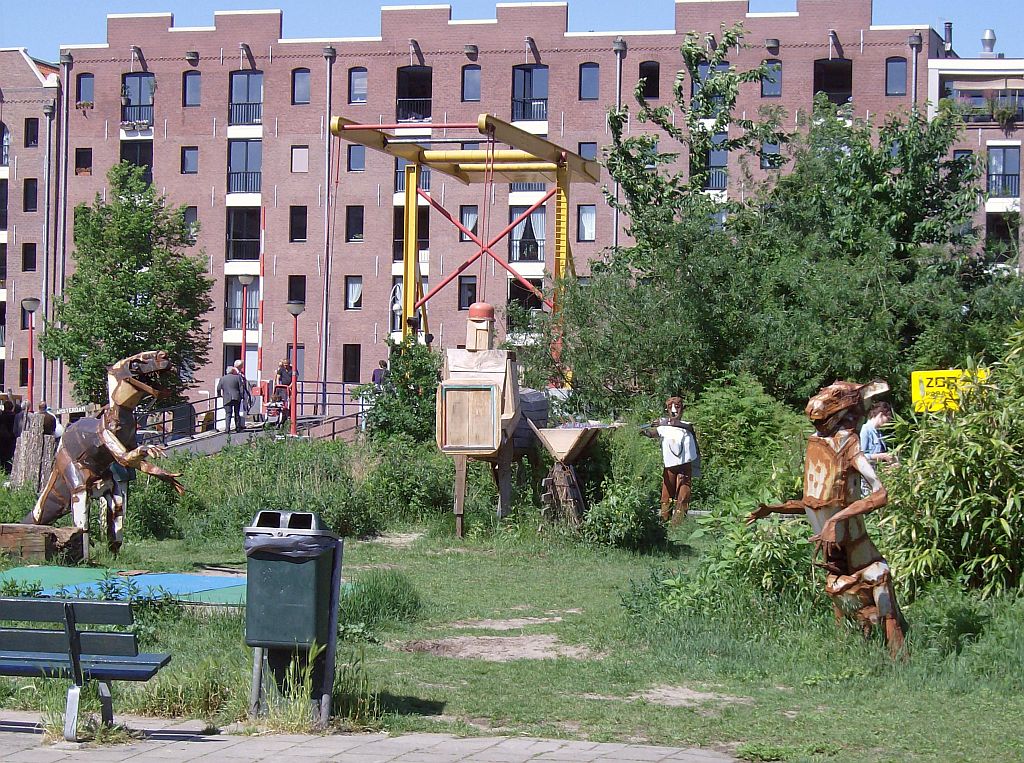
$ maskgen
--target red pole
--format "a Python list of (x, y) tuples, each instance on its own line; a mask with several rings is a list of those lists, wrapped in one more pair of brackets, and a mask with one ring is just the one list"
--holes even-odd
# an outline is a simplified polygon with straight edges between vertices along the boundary
[(244, 380), (246, 372), (245, 366), (246, 362), (246, 351), (247, 309), (247, 285), (243, 283), (242, 318), (241, 360), (242, 364), (241, 369)]
[(29, 313), (28, 342), (29, 353), (28, 355), (27, 382), (28, 388), (27, 392), (28, 412), (33, 414), (33, 404), (34, 400), (33, 396), (34, 380), (34, 313)]
[(297, 329), (298, 315), (293, 315), (293, 337), (292, 360), (292, 372), (290, 402), (290, 415), (291, 419), (290, 428), (290, 435), (294, 437), (297, 436), (297, 426), (296, 422), (297, 402), (296, 398), (297, 386), (297, 342), (298, 336)]

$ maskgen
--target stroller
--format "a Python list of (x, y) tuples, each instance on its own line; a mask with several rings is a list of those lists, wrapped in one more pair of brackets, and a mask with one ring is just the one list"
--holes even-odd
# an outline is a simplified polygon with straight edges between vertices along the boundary
[(288, 422), (290, 414), (288, 396), (288, 388), (283, 385), (277, 385), (271, 398), (266, 407), (267, 424), (271, 426), (282, 427)]

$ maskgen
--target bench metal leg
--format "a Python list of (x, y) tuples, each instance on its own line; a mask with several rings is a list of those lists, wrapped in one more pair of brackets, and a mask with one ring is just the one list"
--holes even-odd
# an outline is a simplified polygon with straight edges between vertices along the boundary
[(101, 681), (97, 681), (98, 692), (101, 709), (101, 717), (103, 724), (109, 727), (113, 725), (112, 697), (109, 683)]
[(70, 742), (77, 742), (77, 725), (81, 687), (73, 684), (68, 691), (65, 713), (64, 732), (64, 738)]

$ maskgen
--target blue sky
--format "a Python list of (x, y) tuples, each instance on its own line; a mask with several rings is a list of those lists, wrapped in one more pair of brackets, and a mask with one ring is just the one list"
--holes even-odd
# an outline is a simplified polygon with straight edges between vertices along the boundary
[[(36, 57), (56, 61), (60, 44), (105, 42), (105, 16), (109, 13), (120, 13), (168, 11), (174, 13), (177, 26), (211, 25), (213, 11), (259, 8), (281, 8), (284, 12), (284, 33), (285, 37), (359, 36), (379, 34), (379, 4), (368, 2), (308, 0), (52, 0), (41, 6), (18, 0), (0, 0), (0, 47), (25, 46)], [(878, 24), (928, 24), (941, 31), (944, 20), (954, 22), (955, 47), (962, 57), (976, 56), (980, 49), (980, 37), (985, 27), (992, 27), (998, 36), (997, 50), (1011, 57), (1024, 57), (1024, 18), (1019, 0), (874, 0), (874, 22)], [(569, 0), (570, 30), (619, 31), (673, 28), (673, 0), (642, 0), (630, 4), (627, 12), (622, 5), (606, 0)], [(451, 0), (454, 18), (494, 18), (494, 0)], [(795, 0), (750, 0), (752, 11), (795, 10)], [(388, 4), (417, 4), (416, 0), (388, 0)]]

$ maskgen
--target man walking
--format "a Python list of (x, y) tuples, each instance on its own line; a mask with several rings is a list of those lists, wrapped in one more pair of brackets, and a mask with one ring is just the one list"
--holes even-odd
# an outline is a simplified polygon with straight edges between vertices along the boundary
[(241, 433), (245, 428), (244, 421), (240, 409), (245, 389), (245, 380), (236, 367), (232, 366), (227, 368), (224, 376), (220, 378), (217, 384), (217, 393), (223, 400), (225, 412), (225, 431), (230, 433), (231, 429), (232, 416), (234, 418), (236, 431)]

